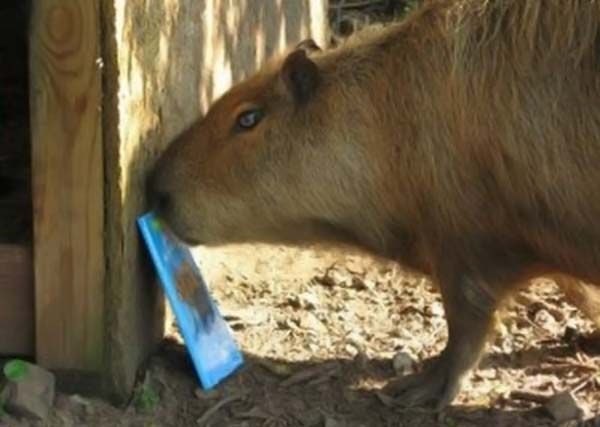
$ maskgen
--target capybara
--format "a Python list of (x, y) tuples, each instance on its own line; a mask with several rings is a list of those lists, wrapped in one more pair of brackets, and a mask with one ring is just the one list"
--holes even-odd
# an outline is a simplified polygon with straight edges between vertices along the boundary
[(600, 320), (600, 288), (584, 283), (600, 283), (600, 0), (444, 0), (427, 2), (404, 21), (356, 37), (332, 50), (296, 49), (230, 89), (210, 110), (172, 143), (157, 164), (149, 185), (158, 202), (157, 209), (178, 236), (191, 243), (214, 245), (237, 242), (269, 242), (296, 243), (326, 241), (353, 244), (431, 276), (442, 294), (449, 334), (446, 350), (420, 373), (399, 384), (398, 401), (409, 406), (433, 403), (440, 408), (452, 402), (466, 373), (478, 362), (497, 306), (522, 284), (539, 275), (556, 275), (589, 315)]

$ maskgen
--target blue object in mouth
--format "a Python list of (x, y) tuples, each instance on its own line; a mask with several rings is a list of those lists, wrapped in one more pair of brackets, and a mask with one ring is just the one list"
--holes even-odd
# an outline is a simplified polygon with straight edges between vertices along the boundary
[(179, 242), (163, 225), (158, 217), (151, 211), (137, 218), (137, 223), (149, 251), (164, 290), (180, 329), (185, 344), (203, 388), (212, 389), (239, 368), (244, 362), (242, 354), (228, 326), (211, 296), (201, 273), (188, 247)]

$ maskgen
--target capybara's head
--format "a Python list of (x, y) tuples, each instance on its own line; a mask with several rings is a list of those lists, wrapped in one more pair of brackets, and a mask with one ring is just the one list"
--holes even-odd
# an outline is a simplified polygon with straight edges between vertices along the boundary
[(149, 186), (157, 205), (157, 210), (177, 236), (186, 242), (210, 245), (252, 241), (275, 242), (302, 242), (312, 240), (356, 240), (350, 227), (346, 227), (350, 216), (358, 214), (349, 200), (369, 191), (366, 151), (355, 145), (346, 132), (354, 125), (346, 120), (352, 105), (348, 104), (345, 113), (332, 101), (328, 83), (320, 68), (318, 57), (308, 56), (305, 49), (298, 48), (232, 88), (213, 104), (205, 116), (174, 140), (160, 159), (151, 175)]

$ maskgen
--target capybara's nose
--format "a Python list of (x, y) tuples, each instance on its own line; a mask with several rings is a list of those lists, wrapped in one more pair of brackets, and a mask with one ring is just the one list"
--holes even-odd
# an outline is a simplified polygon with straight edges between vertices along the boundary
[(171, 205), (172, 198), (169, 192), (162, 189), (157, 185), (156, 173), (152, 173), (149, 177), (146, 184), (147, 203), (148, 203), (150, 209), (155, 210), (159, 213), (163, 213), (168, 210)]
[(156, 211), (160, 213), (164, 213), (168, 211), (172, 205), (171, 200), (172, 202), (172, 198), (170, 194), (166, 192), (157, 192), (155, 198), (155, 207)]

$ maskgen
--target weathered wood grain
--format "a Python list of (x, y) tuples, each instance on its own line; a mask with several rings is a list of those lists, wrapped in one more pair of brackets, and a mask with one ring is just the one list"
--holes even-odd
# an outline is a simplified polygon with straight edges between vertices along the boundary
[(35, 0), (32, 5), (30, 36), (30, 88), (34, 222), (34, 259), (36, 318), (36, 352), (38, 363), (53, 369), (63, 368), (87, 371), (100, 370), (103, 358), (103, 297), (105, 261), (103, 235), (104, 214), (103, 199), (103, 157), (101, 131), (101, 88), (99, 6), (97, 1), (65, 0)]

